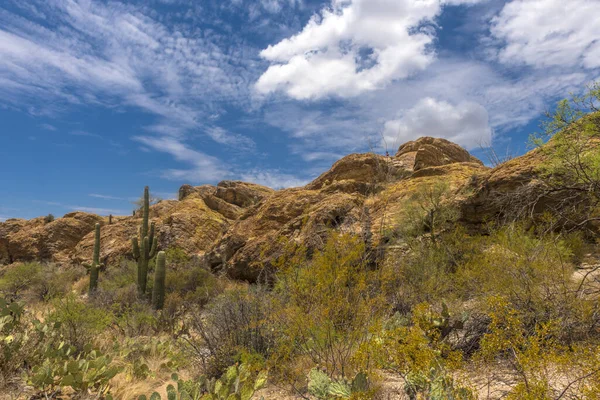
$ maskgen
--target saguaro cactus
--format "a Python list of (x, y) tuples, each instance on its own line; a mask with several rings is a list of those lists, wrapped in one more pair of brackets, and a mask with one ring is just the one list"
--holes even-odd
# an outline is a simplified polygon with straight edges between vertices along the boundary
[(90, 277), (89, 286), (89, 292), (92, 293), (97, 289), (99, 273), (100, 270), (104, 268), (104, 264), (100, 264), (100, 225), (98, 222), (95, 226), (95, 240), (94, 245), (93, 258), (92, 263), (83, 264), (87, 269), (89, 273)]
[(111, 225), (112, 223), (112, 221), (113, 217), (111, 213), (108, 218), (108, 224)]
[(147, 283), (148, 263), (157, 254), (157, 241), (155, 238), (155, 226), (154, 222), (151, 223), (149, 229), (149, 189), (147, 185), (144, 190), (144, 194), (142, 214), (142, 224), (140, 228), (140, 234), (139, 241), (137, 237), (132, 237), (132, 250), (134, 259), (138, 262), (138, 266), (137, 272), (138, 276), (138, 291), (141, 296), (145, 295)]
[(164, 305), (165, 293), (166, 267), (166, 256), (164, 251), (160, 251), (157, 256), (156, 265), (154, 276), (154, 282), (152, 298), (152, 302), (154, 309), (158, 310), (162, 309)]

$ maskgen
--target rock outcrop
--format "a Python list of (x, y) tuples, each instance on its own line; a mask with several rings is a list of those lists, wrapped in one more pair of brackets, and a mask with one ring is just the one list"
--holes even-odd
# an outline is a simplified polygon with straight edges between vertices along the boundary
[(329, 170), (303, 188), (280, 190), (251, 210), (246, 217), (234, 222), (223, 237), (205, 256), (207, 264), (214, 270), (222, 270), (235, 279), (255, 280), (271, 267), (271, 261), (281, 252), (279, 237), (294, 241), (305, 246), (309, 251), (321, 247), (324, 243), (326, 234), (331, 228), (360, 235), (372, 246), (376, 246), (389, 226), (399, 223), (399, 214), (406, 199), (411, 196), (419, 185), (427, 184), (441, 178), (450, 183), (451, 190), (458, 194), (470, 181), (474, 175), (481, 174), (487, 170), (480, 161), (470, 155), (467, 151), (452, 143), (441, 139), (422, 138), (402, 146), (396, 157), (386, 157), (374, 154), (352, 154), (341, 159)]
[(21, 219), (4, 222), (0, 228), (4, 252), (11, 262), (20, 261), (45, 260), (62, 263), (68, 261), (74, 248), (88, 233), (92, 232), (96, 223), (102, 222), (103, 218), (93, 214), (81, 212), (73, 212), (51, 222), (46, 222), (44, 217), (37, 218), (23, 223)]
[[(386, 232), (401, 223), (405, 204), (422, 187), (440, 181), (447, 183), (451, 199), (460, 208), (464, 222), (476, 224), (498, 215), (499, 211), (498, 194), (513, 193), (524, 187), (536, 187), (537, 167), (543, 160), (540, 153), (535, 151), (491, 169), (460, 147), (443, 139), (425, 137), (402, 145), (394, 157), (371, 154), (352, 154), (337, 161), (330, 169), (304, 187), (276, 191), (259, 185), (236, 181), (224, 181), (215, 186), (208, 185), (198, 186), (182, 185), (178, 200), (162, 201), (150, 207), (150, 217), (155, 224), (160, 248), (179, 248), (189, 254), (201, 257), (212, 270), (224, 272), (232, 278), (255, 281), (272, 268), (274, 259), (280, 254), (284, 246), (281, 238), (303, 245), (310, 251), (321, 248), (331, 228), (360, 235), (372, 249), (384, 245)], [(67, 263), (79, 263), (90, 259), (93, 246), (93, 227), (96, 222), (102, 222), (102, 262), (116, 266), (121, 258), (131, 256), (130, 238), (136, 234), (140, 224), (140, 215), (115, 218), (110, 226), (104, 218), (84, 213), (72, 213), (51, 223), (45, 223), (43, 217), (30, 220), (9, 220), (0, 224), (0, 264), (36, 259)]]

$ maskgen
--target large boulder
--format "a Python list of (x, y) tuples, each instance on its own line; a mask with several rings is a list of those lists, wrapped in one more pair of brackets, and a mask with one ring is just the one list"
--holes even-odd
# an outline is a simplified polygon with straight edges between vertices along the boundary
[(483, 165), (483, 163), (461, 147), (445, 139), (429, 137), (422, 137), (416, 140), (408, 142), (400, 146), (395, 156), (396, 159), (400, 160), (409, 166), (412, 170), (417, 171), (424, 168), (439, 166), (456, 163), (461, 163), (465, 162)]
[(402, 161), (372, 153), (366, 153), (362, 154), (352, 154), (345, 157), (334, 163), (331, 169), (322, 174), (312, 182), (305, 187), (311, 190), (320, 189), (324, 189), (333, 184), (333, 190), (349, 193), (358, 193), (365, 194), (375, 191), (383, 184), (392, 182), (407, 176), (411, 171)]

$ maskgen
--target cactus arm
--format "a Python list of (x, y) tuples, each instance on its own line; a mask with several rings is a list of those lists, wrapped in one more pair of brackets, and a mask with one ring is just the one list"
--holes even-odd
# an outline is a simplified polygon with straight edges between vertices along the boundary
[(150, 226), (149, 239), (149, 243), (151, 249), (152, 247), (154, 242), (155, 236), (155, 222), (152, 222)]
[(140, 250), (139, 246), (138, 239), (137, 237), (134, 237), (131, 239), (132, 245), (133, 256), (136, 261), (140, 258)]
[(156, 256), (157, 254), (157, 240), (153, 240), (152, 246), (148, 254), (148, 259), (150, 259)]
[(165, 292), (166, 264), (166, 256), (164, 251), (160, 251), (157, 256), (155, 274), (154, 279), (155, 277), (152, 297), (152, 301), (153, 307), (157, 310), (163, 309), (164, 304)]
[(147, 185), (144, 189), (143, 209), (143, 213), (142, 228), (140, 237), (142, 238), (148, 235), (148, 230), (149, 208), (149, 188)]
[(99, 264), (100, 252), (100, 224), (98, 223), (96, 224), (95, 225), (95, 240), (94, 245), (93, 260), (93, 264)]

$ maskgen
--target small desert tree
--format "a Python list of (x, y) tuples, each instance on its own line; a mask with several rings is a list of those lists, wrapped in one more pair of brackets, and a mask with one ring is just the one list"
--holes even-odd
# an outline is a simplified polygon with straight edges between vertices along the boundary
[(531, 142), (538, 147), (544, 158), (544, 162), (539, 170), (544, 188), (529, 205), (532, 210), (541, 199), (550, 199), (551, 211), (564, 226), (583, 227), (591, 222), (600, 220), (600, 81), (588, 86), (587, 91), (582, 95), (560, 101), (555, 111), (546, 113), (546, 119), (542, 124), (542, 132), (532, 136)]

